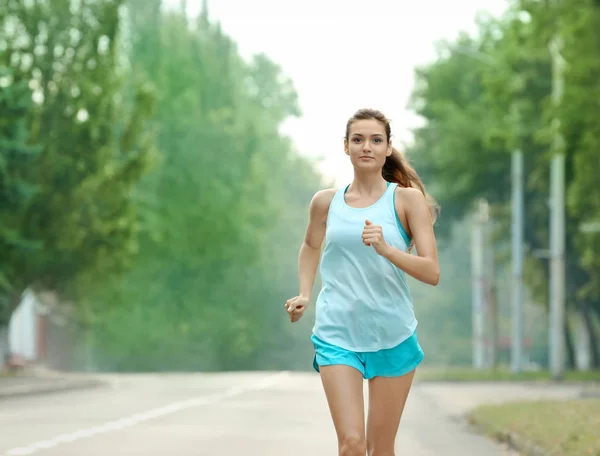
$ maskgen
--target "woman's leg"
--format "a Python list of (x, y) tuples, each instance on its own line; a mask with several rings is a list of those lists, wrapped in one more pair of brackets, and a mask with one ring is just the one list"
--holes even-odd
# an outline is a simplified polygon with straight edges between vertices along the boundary
[(369, 456), (395, 456), (394, 448), (395, 440), (404, 408), (412, 383), (415, 371), (414, 370), (407, 374), (397, 377), (375, 377), (369, 380), (369, 407), (367, 425), (367, 444)]
[(320, 366), (320, 374), (338, 440), (339, 456), (365, 456), (366, 450), (364, 407), (363, 390), (363, 374), (354, 368), (346, 365), (331, 365), (327, 366)]

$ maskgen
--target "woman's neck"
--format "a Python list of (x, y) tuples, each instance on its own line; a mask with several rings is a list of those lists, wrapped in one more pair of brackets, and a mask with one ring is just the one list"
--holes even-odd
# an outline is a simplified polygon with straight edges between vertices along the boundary
[(383, 193), (387, 187), (388, 183), (382, 176), (380, 173), (376, 174), (360, 174), (355, 172), (354, 178), (350, 186), (351, 190), (366, 196)]

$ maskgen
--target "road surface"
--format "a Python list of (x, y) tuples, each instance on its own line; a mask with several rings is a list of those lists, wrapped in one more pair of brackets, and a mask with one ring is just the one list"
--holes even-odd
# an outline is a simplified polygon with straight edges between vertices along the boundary
[[(111, 386), (76, 391), (0, 400), (0, 456), (34, 455), (45, 456), (162, 456), (166, 455), (189, 456), (209, 455), (214, 456), (337, 456), (335, 436), (318, 375), (310, 373), (266, 373), (179, 374), (107, 376)], [(424, 456), (503, 456), (516, 454), (478, 435), (471, 433), (457, 417), (482, 400), (502, 399), (502, 391), (490, 386), (416, 383), (411, 392), (397, 439), (397, 455)], [(532, 396), (527, 389), (519, 390), (511, 386), (512, 395)]]

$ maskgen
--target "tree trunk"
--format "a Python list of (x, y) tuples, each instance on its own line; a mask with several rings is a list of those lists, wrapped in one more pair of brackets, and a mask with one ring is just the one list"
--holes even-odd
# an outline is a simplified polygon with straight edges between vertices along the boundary
[(575, 350), (573, 342), (572, 333), (571, 329), (568, 322), (568, 319), (565, 319), (564, 331), (565, 337), (565, 345), (567, 358), (566, 359), (566, 365), (567, 369), (574, 370), (576, 367)]

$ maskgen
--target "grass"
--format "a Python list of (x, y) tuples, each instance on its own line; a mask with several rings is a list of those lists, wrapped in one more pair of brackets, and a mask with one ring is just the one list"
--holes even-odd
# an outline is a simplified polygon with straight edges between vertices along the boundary
[(535, 454), (531, 448), (536, 448), (550, 455), (573, 456), (600, 456), (600, 399), (575, 399), (577, 400), (555, 401), (515, 402), (498, 405), (489, 405), (481, 406), (473, 411), (470, 416), (471, 421), (489, 435), (504, 441), (510, 440), (520, 442), (522, 447), (526, 441), (525, 448), (518, 448), (526, 454)]
[[(477, 381), (525, 381), (548, 382), (552, 382), (552, 377), (550, 371), (530, 371), (519, 373), (514, 373), (507, 368), (501, 368), (481, 370), (465, 367), (431, 367), (425, 366), (417, 369), (416, 379), (419, 381), (456, 381), (460, 382)], [(562, 381), (565, 382), (585, 382), (600, 383), (600, 370), (594, 371), (566, 371)]]

